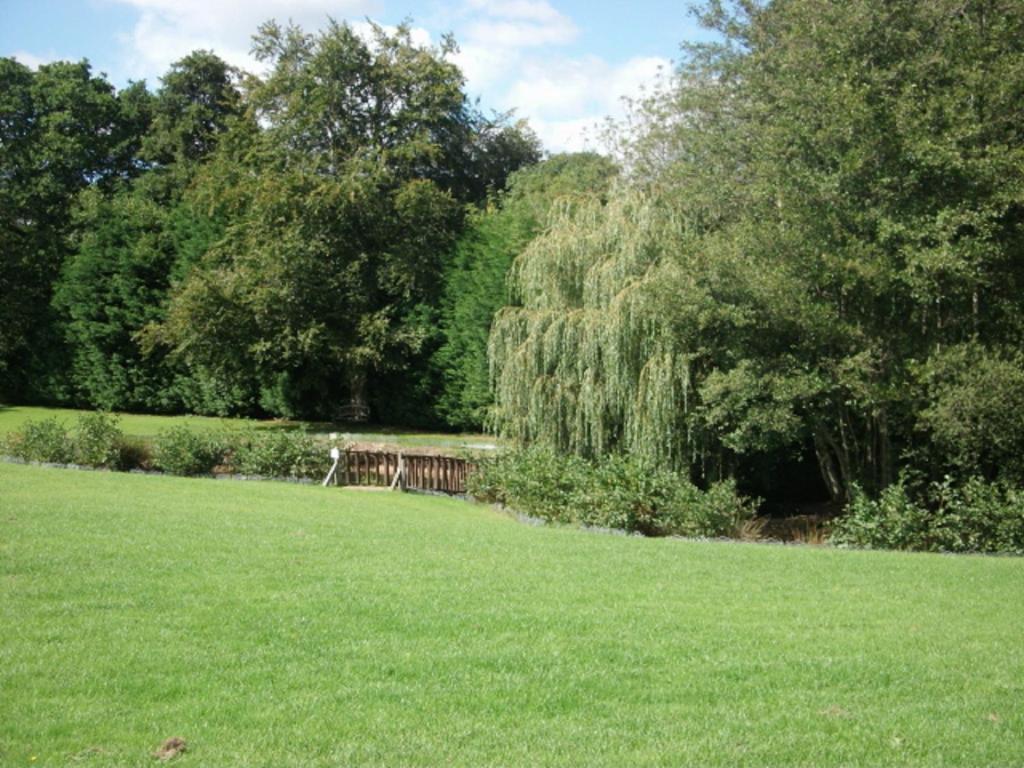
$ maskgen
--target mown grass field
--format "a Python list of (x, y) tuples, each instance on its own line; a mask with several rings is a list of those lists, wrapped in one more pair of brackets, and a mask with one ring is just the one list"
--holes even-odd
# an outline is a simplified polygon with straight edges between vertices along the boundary
[(522, 525), (489, 509), (441, 498), (295, 486), (69, 471), (0, 464), (0, 765), (140, 766), (166, 737), (181, 736), (190, 749), (171, 764), (189, 766), (1012, 766), (1024, 764), (1024, 559), (899, 554), (635, 538)]
[[(461, 449), (493, 445), (495, 437), (475, 434), (455, 434), (402, 430), (370, 425), (337, 424), (279, 420), (258, 420), (193, 416), (174, 416), (139, 414), (118, 414), (122, 431), (130, 437), (152, 438), (160, 432), (173, 426), (184, 425), (194, 430), (208, 432), (253, 427), (263, 429), (286, 428), (300, 428), (313, 433), (326, 434), (333, 432), (348, 434), (355, 440), (362, 442), (384, 443), (412, 447)], [(82, 411), (72, 409), (0, 404), (0, 435), (19, 429), (26, 421), (55, 417), (71, 429)]]

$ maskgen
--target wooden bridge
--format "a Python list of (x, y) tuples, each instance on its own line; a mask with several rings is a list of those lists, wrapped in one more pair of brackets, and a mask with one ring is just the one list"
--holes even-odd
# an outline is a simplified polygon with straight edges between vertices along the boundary
[(431, 491), (452, 494), (466, 494), (466, 478), (474, 465), (465, 458), (400, 452), (346, 450), (341, 452), (337, 468), (329, 478), (335, 485), (376, 487), (396, 487), (406, 490)]

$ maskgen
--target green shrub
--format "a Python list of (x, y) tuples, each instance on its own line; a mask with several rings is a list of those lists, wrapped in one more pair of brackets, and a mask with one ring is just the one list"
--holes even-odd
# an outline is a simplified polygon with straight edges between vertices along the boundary
[(242, 474), (269, 477), (288, 477), (318, 479), (325, 476), (331, 465), (327, 449), (310, 436), (299, 430), (262, 430), (250, 429), (235, 436), (232, 448), (232, 464), (234, 469)]
[(73, 444), (65, 428), (55, 416), (47, 419), (26, 421), (20, 429), (10, 434), (5, 441), (4, 451), (11, 455), (29, 461), (60, 463), (70, 463), (74, 457)]
[(753, 516), (755, 505), (739, 496), (731, 483), (717, 484), (707, 491), (702, 491), (680, 475), (642, 460), (630, 457), (611, 457), (591, 462), (572, 456), (564, 456), (543, 448), (505, 452), (483, 460), (468, 481), (470, 493), (480, 500), (504, 504), (524, 514), (552, 521), (613, 528), (655, 536), (661, 535), (714, 536), (732, 535), (742, 523)]
[(123, 471), (128, 471), (134, 469), (142, 469), (147, 470), (152, 468), (154, 463), (153, 450), (149, 443), (142, 439), (136, 438), (124, 438), (119, 445), (119, 454), (117, 462), (117, 468)]
[(215, 466), (223, 462), (226, 450), (224, 437), (213, 434), (195, 432), (184, 426), (174, 426), (160, 433), (155, 439), (153, 461), (158, 468), (170, 474), (187, 476), (209, 474)]
[(124, 437), (117, 417), (110, 414), (95, 412), (82, 414), (79, 418), (73, 439), (74, 461), (80, 464), (97, 467), (120, 468), (121, 447)]
[(918, 427), (928, 434), (934, 462), (951, 468), (950, 474), (962, 476), (982, 476), (992, 479), (1002, 479), (1017, 485), (1024, 483), (1024, 354), (1017, 350), (990, 350), (974, 342), (949, 347), (931, 356), (919, 372), (926, 391), (926, 407), (917, 415)]
[(576, 498), (586, 484), (587, 470), (586, 463), (574, 457), (564, 457), (546, 449), (537, 448), (520, 451), (507, 451), (479, 461), (475, 472), (468, 475), (467, 484), (469, 493), (482, 501), (510, 506), (525, 514), (559, 522), (583, 522), (574, 516), (578, 506)]
[(1024, 554), (1024, 491), (999, 483), (992, 483), (973, 477), (960, 485), (948, 477), (943, 481), (930, 484), (922, 492), (914, 493), (902, 482), (887, 488), (878, 499), (871, 499), (858, 490), (844, 515), (836, 521), (831, 537), (832, 543), (841, 546), (946, 552), (971, 552)]

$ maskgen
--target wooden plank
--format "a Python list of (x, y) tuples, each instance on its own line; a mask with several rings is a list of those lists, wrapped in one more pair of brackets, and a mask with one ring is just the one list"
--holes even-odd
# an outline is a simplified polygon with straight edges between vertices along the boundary
[(417, 454), (409, 455), (384, 451), (361, 451), (345, 450), (333, 478), (334, 485), (375, 486), (398, 487), (395, 478), (399, 476), (400, 467), (405, 467), (399, 479), (403, 488), (458, 494), (466, 493), (468, 475), (473, 469), (473, 464), (462, 457)]

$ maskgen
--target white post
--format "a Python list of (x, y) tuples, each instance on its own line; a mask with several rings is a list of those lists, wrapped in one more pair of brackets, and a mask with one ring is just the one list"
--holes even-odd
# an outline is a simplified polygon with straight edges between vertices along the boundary
[(399, 451), (398, 458), (398, 467), (390, 487), (389, 490), (394, 491), (400, 480), (404, 471), (404, 459), (403, 454)]
[(333, 464), (330, 470), (322, 484), (323, 488), (327, 486), (337, 470), (341, 456), (341, 452), (337, 446), (330, 448), (330, 456), (333, 460)]

